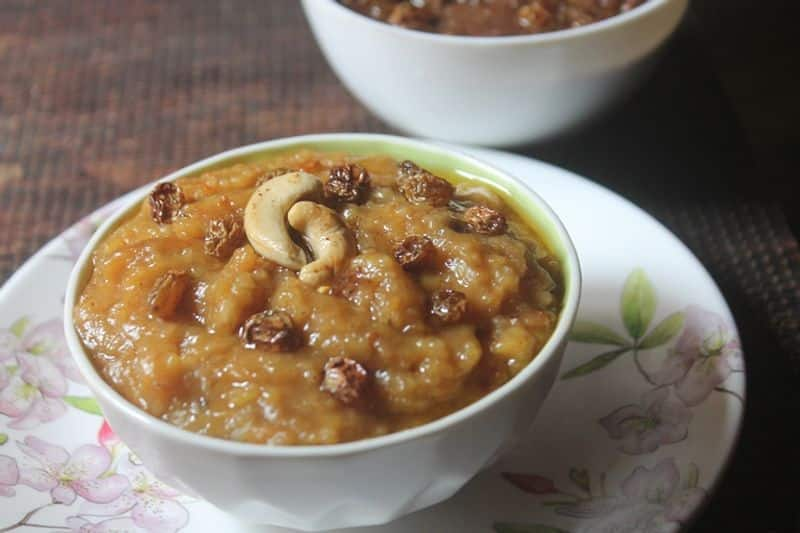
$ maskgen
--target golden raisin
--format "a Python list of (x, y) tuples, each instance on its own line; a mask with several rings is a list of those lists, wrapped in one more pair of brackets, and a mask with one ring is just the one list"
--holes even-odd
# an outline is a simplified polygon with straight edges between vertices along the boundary
[(398, 164), (398, 176), (400, 178), (422, 173), (423, 169), (410, 160), (405, 160)]
[(228, 258), (244, 241), (245, 234), (241, 215), (237, 214), (230, 214), (220, 218), (214, 219), (209, 222), (205, 232), (204, 243), (204, 251), (208, 255), (222, 259)]
[(331, 168), (329, 174), (329, 178), (324, 187), (325, 197), (343, 202), (362, 203), (365, 201), (370, 183), (370, 177), (368, 172), (363, 168), (358, 165), (352, 164), (347, 164)]
[(171, 182), (164, 182), (156, 185), (150, 193), (149, 200), (153, 220), (159, 224), (168, 224), (172, 222), (174, 218), (178, 216), (185, 202), (184, 196), (179, 186)]
[(321, 389), (327, 392), (344, 405), (350, 405), (357, 401), (361, 395), (367, 384), (368, 378), (368, 374), (365, 368), (359, 363), (352, 359), (341, 357), (333, 357), (328, 360), (324, 367), (324, 374), (321, 385)]
[(148, 303), (152, 313), (161, 318), (167, 320), (174, 317), (185, 295), (189, 289), (191, 284), (191, 277), (184, 271), (169, 271), (157, 279), (148, 296)]
[(454, 323), (459, 321), (465, 313), (467, 308), (467, 303), (465, 294), (461, 292), (450, 289), (445, 289), (434, 293), (431, 297), (431, 307), (430, 311), (432, 316), (443, 323)]
[(436, 207), (445, 206), (453, 196), (454, 188), (449, 182), (421, 168), (409, 161), (403, 161), (398, 168), (398, 185), (400, 191), (408, 201), (416, 204), (427, 203)]
[(419, 236), (413, 235), (406, 238), (394, 247), (393, 254), (398, 263), (406, 269), (418, 268), (430, 264), (435, 255), (436, 249), (431, 239), (426, 236)]
[(463, 216), (467, 229), (472, 232), (488, 235), (499, 235), (503, 233), (507, 230), (507, 224), (506, 217), (501, 213), (491, 208), (484, 206), (479, 205), (470, 207), (465, 211)]
[(268, 351), (292, 351), (299, 348), (300, 342), (299, 335), (290, 316), (282, 311), (267, 310), (255, 314), (248, 318), (240, 328), (239, 335), (245, 347), (253, 349), (262, 347)]

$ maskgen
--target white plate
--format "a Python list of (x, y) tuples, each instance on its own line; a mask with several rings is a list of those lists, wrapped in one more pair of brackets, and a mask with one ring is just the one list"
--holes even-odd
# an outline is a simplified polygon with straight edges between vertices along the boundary
[[(743, 411), (745, 375), (738, 338), (729, 309), (712, 279), (684, 245), (651, 217), (627, 201), (580, 177), (532, 160), (500, 152), (471, 150), (478, 156), (526, 180), (555, 208), (573, 237), (582, 265), (584, 284), (579, 320), (558, 381), (524, 444), (475, 479), (455, 497), (442, 504), (381, 527), (359, 529), (357, 533), (410, 531), (527, 533), (676, 531), (693, 517), (720, 476), (737, 437)], [(84, 532), (135, 531), (278, 531), (240, 525), (207, 503), (187, 498), (156, 482), (106, 428), (87, 389), (81, 384), (62, 341), (60, 314), (64, 287), (74, 258), (102, 217), (115, 209), (112, 203), (69, 229), (29, 260), (0, 291), (0, 469), (0, 530), (74, 530)]]

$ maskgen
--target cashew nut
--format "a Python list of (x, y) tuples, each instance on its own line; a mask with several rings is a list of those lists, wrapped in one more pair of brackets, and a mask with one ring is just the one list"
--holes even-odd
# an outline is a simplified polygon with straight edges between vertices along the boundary
[(244, 229), (250, 243), (257, 252), (264, 257), (290, 269), (299, 270), (308, 262), (303, 249), (292, 241), (286, 226), (286, 218), (288, 210), (299, 200), (321, 196), (322, 183), (315, 175), (299, 171), (284, 174), (267, 181), (257, 188), (248, 202), (244, 215)]
[(320, 204), (308, 201), (302, 201), (293, 205), (288, 212), (287, 217), (290, 226), (304, 235), (316, 259), (300, 269), (298, 276), (300, 280), (311, 285), (317, 285), (326, 281), (341, 269), (347, 258), (354, 254), (354, 245), (348, 230), (339, 218), (336, 212)]

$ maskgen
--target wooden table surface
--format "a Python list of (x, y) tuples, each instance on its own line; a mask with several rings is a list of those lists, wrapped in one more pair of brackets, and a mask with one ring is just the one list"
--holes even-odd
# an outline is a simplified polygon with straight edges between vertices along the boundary
[[(310, 35), (295, 0), (160, 1), (53, 0), (0, 0), (0, 283), (47, 241), (84, 215), (121, 194), (198, 159), (230, 147), (294, 134), (341, 131), (391, 131), (349, 96), (326, 65)], [(703, 532), (800, 532), (797, 500), (800, 452), (792, 430), (800, 414), (800, 257), (797, 238), (798, 96), (800, 91), (794, 30), (795, 6), (735, 0), (696, 0), (681, 30), (668, 46), (656, 73), (643, 89), (595, 123), (567, 137), (520, 151), (585, 175), (638, 203), (674, 231), (703, 261), (729, 301), (740, 329), (748, 366), (748, 403), (741, 442), (722, 484), (691, 530)]]

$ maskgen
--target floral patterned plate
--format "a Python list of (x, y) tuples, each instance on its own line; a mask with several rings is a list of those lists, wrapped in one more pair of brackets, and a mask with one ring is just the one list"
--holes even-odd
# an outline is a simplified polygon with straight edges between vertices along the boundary
[[(526, 533), (627, 532), (677, 532), (692, 519), (719, 478), (737, 437), (744, 404), (744, 366), (738, 338), (729, 310), (712, 279), (694, 257), (672, 234), (635, 206), (595, 184), (551, 166), (501, 152), (474, 150), (476, 155), (527, 180), (558, 212), (574, 239), (585, 275), (580, 315), (558, 380), (527, 440), (447, 502), (385, 526), (361, 529), (359, 533), (408, 531)], [(49, 244), (14, 275), (0, 292), (0, 531), (154, 532), (195, 531), (278, 531), (274, 528), (240, 525), (210, 505), (182, 495), (154, 479), (105, 424), (97, 405), (77, 374), (63, 342), (60, 317), (65, 283), (74, 259), (100, 220), (120, 204), (109, 205), (77, 224)]]

